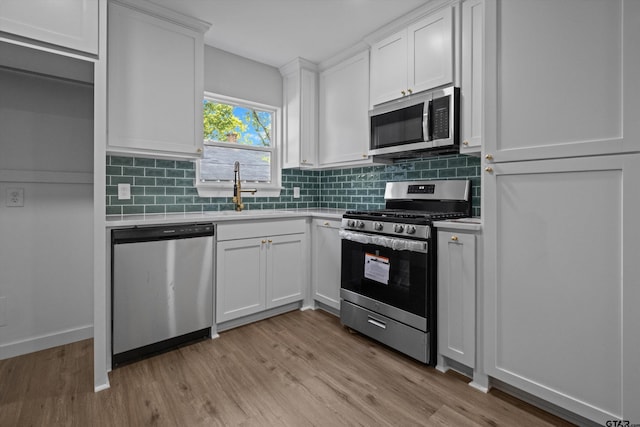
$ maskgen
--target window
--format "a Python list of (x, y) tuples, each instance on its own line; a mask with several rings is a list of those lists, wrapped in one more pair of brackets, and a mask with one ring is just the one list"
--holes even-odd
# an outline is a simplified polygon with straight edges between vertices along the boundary
[(240, 162), (240, 179), (258, 190), (257, 196), (278, 196), (280, 191), (280, 182), (281, 176), (277, 153), (277, 125), (279, 118), (279, 108), (207, 93), (203, 101), (204, 152), (197, 169), (197, 186), (199, 194), (203, 196), (225, 196), (230, 194), (234, 177), (234, 163)]

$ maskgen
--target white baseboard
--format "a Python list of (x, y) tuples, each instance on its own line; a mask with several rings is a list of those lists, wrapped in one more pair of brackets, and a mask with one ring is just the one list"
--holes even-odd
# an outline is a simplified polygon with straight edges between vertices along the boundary
[(94, 391), (95, 393), (106, 390), (110, 388), (110, 384), (108, 383), (104, 384), (103, 384), (96, 386), (95, 385)]
[(76, 328), (44, 335), (4, 344), (0, 344), (0, 360), (6, 359), (70, 343), (94, 337), (93, 336), (93, 324)]

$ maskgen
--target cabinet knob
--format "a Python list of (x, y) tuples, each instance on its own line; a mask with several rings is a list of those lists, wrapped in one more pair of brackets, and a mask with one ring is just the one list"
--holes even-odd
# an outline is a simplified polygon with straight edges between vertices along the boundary
[(266, 242), (271, 243), (273, 243), (273, 241), (274, 240), (270, 239)]
[(201, 148), (197, 148), (197, 153), (202, 153), (203, 151), (203, 149)]
[(458, 236), (454, 235), (451, 236), (451, 241), (457, 242), (458, 240)]
[(485, 157), (486, 160), (491, 160), (489, 161), (493, 160), (493, 155), (491, 154), (486, 154)]
[(261, 243), (264, 244), (266, 243), (266, 240), (262, 240)]
[(402, 90), (401, 92), (402, 96), (405, 96), (406, 95), (406, 91)]
[(407, 92), (408, 90), (408, 94), (412, 94), (412, 89), (408, 89)]
[(486, 166), (485, 171), (489, 173), (493, 172), (493, 168), (491, 167), (487, 167)]
[(330, 223), (328, 222), (324, 222), (324, 224), (322, 225), (326, 226), (330, 226)]
[(367, 153), (363, 154), (362, 155), (363, 158), (367, 158), (369, 156), (366, 154)]
[(307, 163), (307, 160), (305, 159), (301, 161), (303, 162), (301, 163)]
[(469, 144), (470, 143), (466, 140), (462, 142), (464, 143), (463, 144), (464, 146), (468, 146)]

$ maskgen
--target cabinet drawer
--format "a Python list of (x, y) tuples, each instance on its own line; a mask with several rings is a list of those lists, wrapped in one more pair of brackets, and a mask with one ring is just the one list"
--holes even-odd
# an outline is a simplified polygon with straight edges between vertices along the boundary
[(219, 224), (217, 228), (218, 232), (216, 240), (220, 241), (267, 236), (303, 233), (306, 231), (306, 220), (303, 218), (290, 220), (268, 221), (236, 222), (228, 224), (227, 223)]
[(340, 312), (341, 320), (343, 324), (368, 336), (382, 343), (390, 346), (408, 355), (425, 363), (429, 363), (429, 352), (428, 334), (391, 319), (387, 317), (373, 312), (344, 300), (342, 300)]

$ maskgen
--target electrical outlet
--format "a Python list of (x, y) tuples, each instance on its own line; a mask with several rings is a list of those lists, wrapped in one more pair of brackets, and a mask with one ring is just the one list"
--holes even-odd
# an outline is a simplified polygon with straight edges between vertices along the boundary
[(7, 310), (6, 297), (0, 297), (0, 327), (8, 325), (7, 324)]
[(300, 187), (293, 187), (293, 198), (300, 198)]
[(24, 188), (7, 188), (6, 207), (24, 207)]
[(130, 183), (119, 183), (118, 186), (118, 200), (127, 200), (131, 199), (130, 187)]

